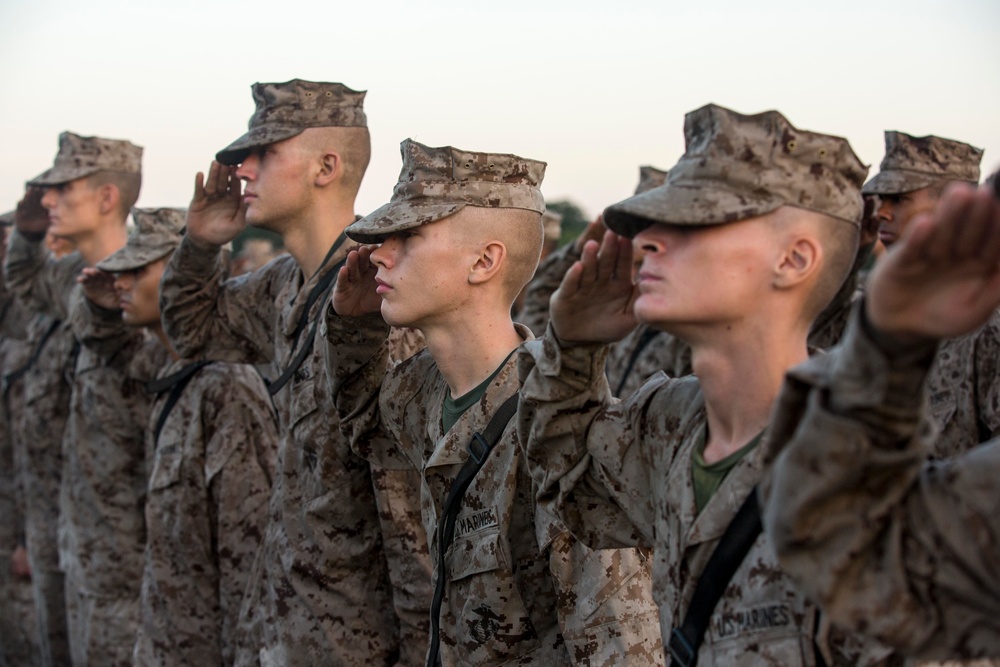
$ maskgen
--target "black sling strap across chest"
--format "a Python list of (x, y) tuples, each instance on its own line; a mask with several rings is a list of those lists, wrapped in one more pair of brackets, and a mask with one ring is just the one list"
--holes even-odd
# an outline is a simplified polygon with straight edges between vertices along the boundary
[(164, 378), (146, 383), (146, 390), (152, 394), (160, 394), (167, 390), (171, 390), (166, 402), (158, 417), (154, 432), (154, 448), (158, 443), (160, 434), (170, 413), (178, 401), (184, 389), (193, 376), (203, 367), (212, 363), (212, 361), (203, 360), (189, 363), (176, 372)]
[(506, 399), (493, 416), (482, 434), (475, 432), (468, 446), (470, 456), (465, 462), (453, 482), (445, 502), (437, 530), (438, 552), (438, 564), (431, 613), (431, 625), (430, 644), (426, 666), (437, 667), (440, 663), (440, 616), (444, 591), (448, 577), (445, 555), (454, 538), (455, 523), (465, 494), (474, 479), (483, 466), (517, 409), (518, 394), (516, 393)]
[(39, 359), (46, 344), (62, 323), (62, 320), (54, 319), (39, 339), (30, 357), (22, 366), (3, 376), (3, 390), (5, 392), (16, 382), (29, 372)]
[(629, 359), (613, 395), (622, 399), (621, 393), (632, 371), (634, 366), (641, 354), (656, 337), (663, 332), (656, 329), (649, 327), (641, 333), (638, 341)]
[(672, 659), (672, 664), (682, 667), (694, 667), (697, 663), (697, 656), (713, 612), (736, 571), (740, 566), (762, 530), (756, 487), (754, 487), (721, 537), (698, 581), (690, 604), (681, 626), (673, 628), (668, 645), (668, 651)]
[[(302, 333), (308, 324), (309, 315), (314, 305), (321, 299), (325, 301), (331, 290), (338, 273), (346, 260), (346, 257), (332, 267), (314, 286), (309, 294), (292, 336), (292, 351), (297, 346)], [(274, 381), (266, 382), (270, 396), (276, 395), (290, 380), (312, 350), (318, 326), (323, 314), (321, 310), (317, 315), (309, 332), (306, 339), (287, 367)], [(346, 240), (346, 236), (342, 233), (331, 247), (323, 261), (322, 265), (326, 265)]]

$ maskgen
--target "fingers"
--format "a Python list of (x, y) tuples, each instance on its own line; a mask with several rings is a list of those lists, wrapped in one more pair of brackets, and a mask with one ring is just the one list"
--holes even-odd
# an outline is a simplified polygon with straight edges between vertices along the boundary
[(194, 191), (192, 201), (200, 201), (206, 197), (205, 186), (205, 177), (203, 172), (198, 171), (195, 176)]

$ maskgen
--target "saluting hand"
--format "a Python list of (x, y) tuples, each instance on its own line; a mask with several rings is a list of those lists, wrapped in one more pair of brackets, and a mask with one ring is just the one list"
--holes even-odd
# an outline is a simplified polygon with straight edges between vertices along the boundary
[(638, 293), (632, 277), (632, 242), (608, 230), (600, 244), (593, 240), (587, 241), (583, 247), (581, 257), (567, 272), (560, 286), (552, 296), (550, 303), (550, 318), (557, 335), (566, 342), (614, 342), (623, 338), (638, 325), (632, 308)]
[(983, 323), (1000, 304), (1000, 199), (986, 187), (977, 189), (965, 184), (954, 184), (946, 190), (932, 213), (914, 219), (904, 235), (876, 265), (869, 280), (866, 309), (869, 321), (876, 329), (903, 339), (938, 338), (953, 337), (971, 331)]
[(26, 188), (24, 197), (18, 203), (15, 211), (14, 224), (17, 230), (23, 233), (35, 235), (42, 235), (46, 233), (50, 225), (50, 220), (48, 212), (40, 203), (45, 190), (41, 188), (30, 186)]
[(76, 281), (82, 286), (83, 292), (87, 299), (96, 305), (109, 310), (116, 310), (120, 308), (118, 295), (114, 287), (115, 275), (93, 267), (84, 267)]
[(376, 292), (377, 284), (375, 278), (378, 269), (370, 260), (371, 253), (376, 246), (361, 246), (355, 250), (350, 251), (344, 265), (339, 270), (333, 295), (333, 306), (336, 313), (341, 316), (355, 317), (380, 311), (383, 298)]
[(246, 227), (245, 207), (242, 200), (241, 183), (236, 174), (236, 167), (227, 167), (213, 160), (206, 179), (201, 171), (196, 175), (194, 193), (187, 214), (187, 234), (193, 239), (202, 243), (221, 246), (237, 237)]

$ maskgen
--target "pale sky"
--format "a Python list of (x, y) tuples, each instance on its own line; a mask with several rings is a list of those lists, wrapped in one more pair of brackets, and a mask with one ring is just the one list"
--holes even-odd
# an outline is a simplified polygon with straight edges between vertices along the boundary
[(400, 169), (399, 142), (408, 136), (428, 145), (517, 154), (549, 162), (543, 190), (549, 200), (570, 198), (591, 215), (632, 193), (641, 163), (670, 168), (683, 151), (683, 114), (712, 101), (746, 114), (778, 108), (796, 127), (845, 136), (874, 174), (883, 155), (883, 129), (955, 138), (985, 149), (983, 176), (1000, 165), (1000, 1), (996, 0), (850, 0), (835, 2), (716, 0), (712, 2), (557, 0), (510, 0), (496, 6), (467, 0), (338, 2), (174, 0), (168, 4), (119, 0), (0, 0), (0, 212), (14, 207), (26, 181), (51, 165), (60, 131), (127, 139), (145, 147), (141, 206), (186, 206), (194, 173), (207, 167), (215, 152), (242, 134), (253, 108), (249, 85), (297, 78), (340, 82), (368, 93), (365, 104), (373, 139), (373, 159), (358, 199), (358, 213), (368, 213), (388, 199)]

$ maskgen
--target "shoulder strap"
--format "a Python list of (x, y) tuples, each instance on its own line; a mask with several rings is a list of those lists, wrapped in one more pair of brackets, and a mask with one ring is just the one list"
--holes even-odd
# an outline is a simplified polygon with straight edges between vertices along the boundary
[(438, 563), (434, 594), (432, 602), (430, 647), (426, 667), (437, 667), (440, 663), (440, 612), (445, 587), (447, 580), (446, 553), (454, 538), (455, 522), (465, 494), (471, 483), (483, 466), (517, 409), (518, 394), (516, 393), (506, 399), (493, 416), (482, 434), (475, 432), (468, 446), (470, 457), (466, 460), (452, 484), (443, 508), (437, 531), (438, 545)]
[(61, 325), (62, 320), (54, 319), (39, 339), (29, 359), (19, 368), (3, 376), (3, 387), (5, 392), (18, 380), (28, 373), (33, 366), (37, 363), (45, 346), (49, 339)]
[(742, 563), (762, 529), (755, 486), (750, 493), (727, 528), (713, 552), (704, 570), (699, 578), (690, 604), (681, 627), (672, 629), (668, 650), (674, 664), (684, 667), (692, 667), (697, 664), (697, 655), (712, 614), (733, 576)]
[(164, 378), (146, 383), (146, 390), (152, 394), (160, 394), (170, 388), (171, 392), (165, 404), (158, 417), (154, 432), (154, 448), (158, 443), (160, 434), (171, 411), (178, 401), (186, 385), (198, 370), (214, 362), (203, 360), (190, 363), (175, 373)]
[(659, 330), (649, 327), (641, 333), (638, 341), (629, 359), (614, 393), (615, 397), (624, 398), (621, 395), (622, 390), (628, 379), (636, 362), (643, 351), (652, 341), (655, 337), (661, 333)]
[[(308, 321), (308, 316), (315, 303), (320, 300), (325, 301), (333, 287), (337, 275), (346, 260), (346, 256), (330, 269), (317, 283), (310, 292), (296, 328), (293, 334), (293, 348), (297, 345), (301, 333)], [(269, 395), (273, 397), (285, 386), (312, 351), (318, 326), (323, 316), (321, 310), (314, 320), (307, 337), (289, 364), (275, 380), (267, 383)], [(342, 243), (346, 237), (342, 235), (330, 250), (327, 261)]]

